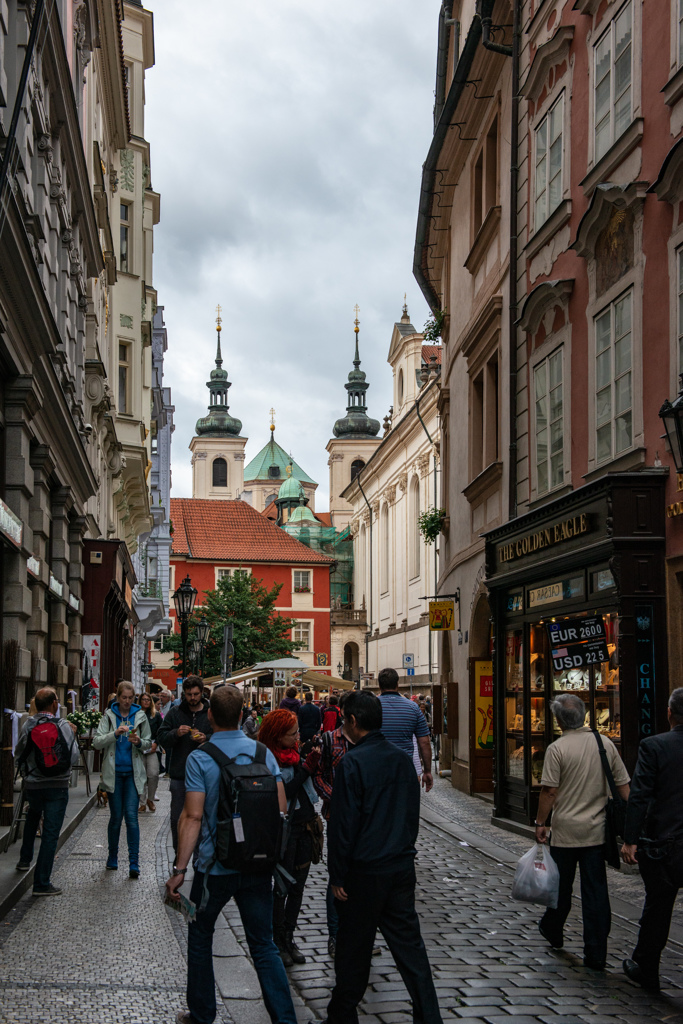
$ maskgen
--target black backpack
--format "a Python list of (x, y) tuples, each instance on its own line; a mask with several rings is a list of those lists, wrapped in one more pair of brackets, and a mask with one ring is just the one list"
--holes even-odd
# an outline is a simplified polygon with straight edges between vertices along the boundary
[(29, 754), (33, 753), (36, 769), (43, 777), (52, 778), (64, 775), (71, 770), (71, 748), (59, 727), (58, 720), (50, 716), (40, 716), (36, 722), (29, 729), (27, 743), (19, 763), (20, 773), (25, 777), (29, 771), (27, 760)]
[(214, 744), (207, 740), (199, 749), (210, 755), (220, 768), (220, 779), (215, 838), (215, 858), (225, 868), (247, 873), (270, 873), (275, 869), (281, 850), (282, 821), (279, 804), (277, 781), (266, 765), (266, 746), (256, 740), (256, 752), (250, 764), (238, 764), (234, 758), (229, 758)]

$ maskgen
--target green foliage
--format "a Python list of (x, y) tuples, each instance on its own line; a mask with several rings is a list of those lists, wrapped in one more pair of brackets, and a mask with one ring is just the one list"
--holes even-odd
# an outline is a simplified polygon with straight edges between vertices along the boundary
[(440, 534), (444, 520), (446, 516), (446, 510), (432, 507), (418, 516), (418, 524), (420, 531), (424, 538), (426, 544), (432, 544)]
[(448, 310), (445, 309), (432, 312), (431, 316), (426, 321), (423, 329), (424, 341), (435, 343), (440, 340), (443, 328), (444, 319)]
[[(275, 609), (275, 603), (283, 584), (275, 584), (270, 590), (250, 574), (233, 573), (220, 579), (216, 589), (205, 592), (205, 603), (194, 612), (188, 627), (188, 675), (192, 669), (189, 650), (196, 635), (196, 627), (204, 615), (211, 626), (204, 655), (203, 676), (218, 675), (221, 671), (221, 655), (224, 625), (232, 621), (234, 654), (232, 666), (234, 672), (260, 661), (267, 661), (290, 656), (299, 646), (289, 636), (295, 620), (279, 615)], [(180, 674), (182, 670), (182, 647), (180, 632), (165, 637), (164, 650), (175, 652), (179, 658), (173, 668)]]

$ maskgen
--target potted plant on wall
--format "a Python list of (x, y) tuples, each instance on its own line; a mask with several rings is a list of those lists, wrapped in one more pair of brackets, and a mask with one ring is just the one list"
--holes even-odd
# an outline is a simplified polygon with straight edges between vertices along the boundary
[(442, 508), (431, 507), (419, 515), (418, 520), (418, 526), (426, 544), (430, 545), (437, 539), (443, 528), (446, 520), (446, 509)]

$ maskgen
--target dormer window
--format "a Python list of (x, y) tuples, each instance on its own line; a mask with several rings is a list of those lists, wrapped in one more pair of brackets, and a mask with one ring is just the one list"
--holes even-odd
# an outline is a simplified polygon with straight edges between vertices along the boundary
[(268, 468), (268, 477), (271, 479), (276, 479), (280, 477), (280, 467), (276, 465), (273, 465)]

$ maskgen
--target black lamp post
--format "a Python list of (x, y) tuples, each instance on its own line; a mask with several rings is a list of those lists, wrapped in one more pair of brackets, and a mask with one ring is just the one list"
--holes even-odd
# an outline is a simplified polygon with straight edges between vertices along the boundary
[(667, 398), (659, 411), (659, 415), (663, 421), (667, 437), (678, 475), (683, 474), (683, 373), (679, 377), (679, 394), (672, 404)]
[(200, 647), (199, 658), (200, 656), (200, 670), (199, 674), (203, 676), (204, 666), (204, 660), (205, 650), (210, 631), (210, 626), (205, 616), (203, 616), (202, 619), (196, 628), (196, 634)]
[(192, 613), (198, 592), (192, 585), (188, 574), (175, 592), (173, 596), (177, 618), (180, 624), (182, 652), (182, 668), (183, 680), (186, 676), (187, 660), (187, 636), (189, 619)]
[(195, 639), (190, 646), (191, 657), (196, 673), (199, 674), (199, 667), (202, 647), (198, 639)]
[(337, 672), (339, 677), (341, 678), (342, 674), (342, 665), (340, 661), (337, 666)]

